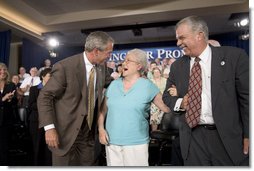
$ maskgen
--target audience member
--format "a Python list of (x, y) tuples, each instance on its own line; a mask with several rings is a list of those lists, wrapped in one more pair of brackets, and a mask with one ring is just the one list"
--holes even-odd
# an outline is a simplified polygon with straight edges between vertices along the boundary
[(20, 83), (22, 83), (24, 79), (30, 76), (30, 74), (26, 73), (26, 69), (24, 67), (20, 67), (19, 70), (19, 77)]
[[(177, 45), (184, 50), (185, 55), (172, 64), (169, 78), (167, 81), (167, 85), (163, 95), (164, 102), (173, 110), (181, 114), (180, 138), (181, 150), (185, 166), (220, 166), (249, 165), (249, 62), (247, 54), (243, 50), (233, 47), (228, 47), (224, 46), (217, 48), (208, 45), (208, 28), (206, 23), (201, 18), (194, 16), (190, 16), (179, 21), (176, 26), (176, 31)], [(188, 82), (193, 72), (191, 68), (201, 71), (200, 78), (201, 82), (198, 81), (199, 89)], [(173, 96), (168, 93), (168, 88), (175, 86), (177, 91), (177, 96)], [(195, 98), (191, 95), (195, 92), (196, 94)], [(189, 116), (192, 111), (195, 116)], [(195, 73), (197, 77), (200, 74)], [(197, 108), (191, 108), (192, 105)], [(191, 88), (195, 87), (196, 91)]]
[(112, 77), (115, 79), (119, 79), (117, 78), (122, 77), (123, 67), (122, 69), (122, 64), (121, 63), (117, 65), (116, 68), (115, 72), (112, 73), (111, 76)]
[[(109, 84), (105, 82), (106, 78), (111, 76), (106, 75), (106, 66), (104, 62), (110, 55), (113, 49), (114, 40), (105, 32), (97, 31), (89, 34), (86, 40), (84, 53), (69, 57), (55, 64), (52, 70), (52, 75), (50, 79), (40, 92), (38, 99), (39, 127), (44, 127), (45, 131), (45, 136), (46, 142), (52, 152), (52, 162), (54, 166), (79, 166), (84, 165), (89, 166), (98, 164), (98, 159), (100, 150), (96, 143), (97, 133), (97, 123), (96, 125), (97, 112), (100, 107), (103, 95), (102, 92), (105, 84)], [(92, 83), (97, 80), (95, 84)]]
[[(153, 102), (151, 105), (150, 116), (150, 118), (151, 130), (154, 131), (158, 129), (158, 126), (161, 122), (161, 120), (163, 116), (164, 112), (159, 109)], [(161, 70), (157, 67), (155, 67), (152, 71), (153, 77), (154, 78), (150, 80), (159, 88), (159, 89), (161, 93), (163, 93), (165, 89), (166, 85), (166, 79), (162, 77)]]
[(17, 103), (15, 96), (16, 87), (13, 83), (9, 81), (9, 74), (7, 68), (7, 67), (4, 63), (0, 63), (0, 165), (3, 166), (8, 166), (8, 154), (9, 146), (11, 143), (11, 130), (13, 122), (13, 104), (14, 106), (16, 102)]
[(157, 63), (155, 61), (151, 61), (150, 63), (150, 67), (149, 68), (148, 67), (147, 78), (151, 80), (153, 77), (152, 71), (156, 66), (157, 68)]
[[(148, 160), (149, 132), (149, 124), (148, 120), (149, 116), (149, 110), (151, 102), (157, 105), (159, 109), (165, 112), (169, 112), (169, 108), (162, 102), (162, 95), (157, 87), (148, 79), (142, 77), (147, 65), (146, 53), (143, 50), (135, 49), (128, 52), (124, 62), (123, 63), (123, 77), (113, 81), (108, 88), (104, 100), (103, 106), (98, 119), (99, 139), (102, 144), (106, 145), (106, 158), (108, 166), (148, 166)], [(104, 121), (107, 124), (104, 126)]]
[(51, 64), (51, 60), (49, 59), (45, 59), (44, 62), (44, 66), (39, 69), (39, 74), (37, 75), (40, 75), (41, 71), (47, 68), (52, 68)]
[(27, 123), (28, 115), (27, 117), (28, 111), (27, 112), (28, 108), (29, 93), (30, 87), (38, 85), (41, 82), (39, 77), (37, 76), (38, 72), (37, 68), (36, 67), (32, 67), (30, 70), (30, 72), (31, 76), (28, 77), (24, 79), (24, 80), (20, 86), (20, 88), (24, 94), (23, 98), (23, 102), (22, 107), (19, 112), (21, 116), (21, 119), (25, 124), (27, 127)]
[(14, 83), (16, 88), (16, 93), (17, 103), (15, 103), (13, 107), (14, 111), (14, 114), (15, 120), (18, 124), (19, 123), (21, 122), (21, 118), (19, 112), (20, 111), (19, 108), (21, 108), (23, 100), (23, 96), (24, 94), (20, 88), (21, 82), (20, 84), (19, 76), (17, 75), (13, 75), (12, 78), (12, 83)]
[(50, 78), (50, 76), (51, 68), (45, 68), (45, 69), (41, 71), (40, 76), (41, 83), (36, 86), (34, 86), (30, 87), (29, 94), (29, 122), (29, 129), (33, 145), (33, 156), (34, 166), (51, 166), (52, 164), (52, 160), (51, 153), (48, 148), (46, 143), (45, 142), (45, 132), (43, 128), (39, 128), (38, 119), (37, 99), (39, 95), (40, 90), (43, 88)]

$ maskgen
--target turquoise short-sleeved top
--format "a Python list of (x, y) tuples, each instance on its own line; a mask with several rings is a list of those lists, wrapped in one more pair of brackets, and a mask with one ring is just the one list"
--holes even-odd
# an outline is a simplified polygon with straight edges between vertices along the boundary
[(109, 137), (109, 143), (116, 145), (131, 145), (144, 144), (149, 142), (149, 121), (148, 123), (149, 115), (150, 105), (155, 96), (160, 92), (156, 85), (153, 84), (150, 80), (143, 78), (139, 78), (135, 84), (126, 92), (124, 92), (123, 83), (123, 79), (119, 78), (111, 83), (106, 92), (108, 110), (106, 118), (106, 129), (108, 133)]

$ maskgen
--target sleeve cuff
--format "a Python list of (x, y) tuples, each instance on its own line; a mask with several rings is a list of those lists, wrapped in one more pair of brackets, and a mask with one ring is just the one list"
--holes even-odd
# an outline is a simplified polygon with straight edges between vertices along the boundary
[(50, 129), (51, 129), (55, 128), (54, 124), (51, 124), (44, 127), (45, 132), (46, 131)]
[(185, 109), (181, 109), (181, 105), (183, 98), (178, 98), (175, 105), (174, 110), (175, 111), (185, 111)]

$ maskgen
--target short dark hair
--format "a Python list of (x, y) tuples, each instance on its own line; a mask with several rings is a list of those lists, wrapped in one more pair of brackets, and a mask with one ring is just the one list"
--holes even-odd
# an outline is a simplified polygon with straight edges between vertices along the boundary
[(53, 70), (50, 68), (45, 68), (45, 69), (41, 71), (40, 75), (40, 79), (41, 81), (43, 76), (44, 77)]

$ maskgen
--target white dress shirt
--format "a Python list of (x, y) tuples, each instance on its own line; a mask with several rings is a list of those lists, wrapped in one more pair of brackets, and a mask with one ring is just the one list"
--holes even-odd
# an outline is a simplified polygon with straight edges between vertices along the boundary
[[(202, 60), (198, 63), (200, 63), (202, 74), (202, 84), (201, 103), (202, 101), (201, 112), (200, 120), (199, 124), (214, 124), (214, 122), (212, 114), (211, 92), (211, 65), (212, 53), (211, 49), (207, 44), (207, 46), (204, 51), (203, 51), (199, 57)], [(180, 107), (183, 98), (179, 98), (176, 103), (175, 108), (174, 106), (174, 111), (184, 111)], [(191, 57), (190, 66), (190, 71), (195, 61), (195, 57)]]
[[(37, 76), (34, 77), (30, 76), (25, 78), (20, 86), (20, 88), (26, 88), (27, 85), (31, 86), (29, 87), (35, 86), (41, 83), (41, 81), (39, 77)], [(27, 89), (27, 90), (24, 94), (24, 96), (29, 96), (29, 89)], [(33, 82), (32, 80), (33, 78)]]

